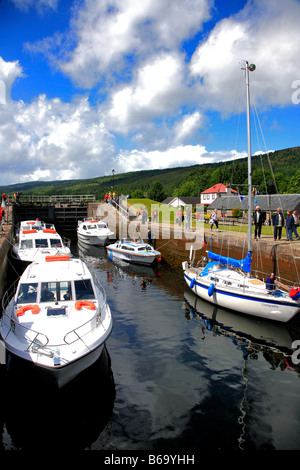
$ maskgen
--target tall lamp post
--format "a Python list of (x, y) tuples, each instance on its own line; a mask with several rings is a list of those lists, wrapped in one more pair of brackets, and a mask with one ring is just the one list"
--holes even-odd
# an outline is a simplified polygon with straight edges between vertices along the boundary
[(112, 172), (113, 178), (113, 192), (114, 190), (114, 177), (115, 171), (113, 168)]

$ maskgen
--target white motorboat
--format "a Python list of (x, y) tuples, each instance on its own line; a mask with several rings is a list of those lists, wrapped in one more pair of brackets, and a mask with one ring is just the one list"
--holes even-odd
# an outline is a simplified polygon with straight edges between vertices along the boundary
[(142, 241), (136, 241), (129, 239), (121, 239), (111, 244), (106, 247), (108, 255), (111, 259), (115, 258), (130, 263), (146, 265), (151, 265), (156, 261), (161, 262), (161, 253), (157, 251), (149, 244)]
[(20, 223), (11, 252), (12, 259), (24, 265), (25, 267), (40, 256), (53, 255), (67, 255), (71, 256), (70, 246), (70, 241), (62, 238), (56, 230), (53, 224), (47, 224), (37, 219), (35, 220), (27, 220)]
[(115, 237), (115, 232), (111, 231), (105, 222), (97, 219), (87, 218), (78, 222), (77, 232), (78, 240), (90, 245), (97, 245), (104, 246), (107, 242)]
[(185, 281), (197, 296), (218, 306), (229, 309), (242, 314), (246, 314), (276, 321), (287, 322), (300, 311), (300, 289), (292, 285), (288, 291), (278, 288), (271, 290), (266, 287), (265, 283), (261, 280), (251, 276), (252, 251), (251, 240), (252, 192), (251, 148), (250, 125), (250, 104), (249, 81), (249, 71), (255, 71), (255, 65), (250, 65), (244, 60), (244, 67), (246, 74), (247, 108), (248, 154), (248, 253), (244, 259), (238, 260), (208, 251), (208, 261), (201, 266), (194, 266), (191, 251), (190, 260), (182, 263)]
[(0, 333), (7, 349), (11, 353), (49, 372), (55, 379), (58, 386), (62, 386), (75, 377), (79, 373), (97, 360), (101, 353), (104, 345), (112, 330), (112, 318), (105, 292), (97, 278), (93, 278), (92, 274), (83, 261), (65, 256), (47, 256), (32, 263), (27, 267), (17, 283), (17, 289), (14, 284), (4, 295), (2, 301), (3, 313), (0, 326)]

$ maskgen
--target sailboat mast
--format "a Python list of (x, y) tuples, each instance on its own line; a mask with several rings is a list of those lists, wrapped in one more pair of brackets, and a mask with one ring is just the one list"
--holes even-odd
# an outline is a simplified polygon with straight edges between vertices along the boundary
[(249, 65), (248, 61), (244, 61), (246, 78), (246, 86), (247, 108), (247, 129), (248, 151), (248, 251), (252, 251), (251, 235), (252, 217), (251, 213), (252, 207), (251, 201), (252, 193), (252, 173), (251, 150), (251, 137), (250, 114), (250, 98), (249, 75), (249, 70), (253, 72), (256, 68), (254, 64)]

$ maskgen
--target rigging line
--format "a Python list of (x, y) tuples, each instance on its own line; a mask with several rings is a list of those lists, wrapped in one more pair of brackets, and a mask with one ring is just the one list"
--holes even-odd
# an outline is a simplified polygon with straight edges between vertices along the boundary
[(293, 243), (292, 241), (290, 242), (289, 243), (291, 254), (291, 256), (294, 262), (295, 269), (297, 276), (298, 282), (300, 281), (299, 279), (299, 275), (298, 271), (295, 256), (294, 258), (292, 243)]
[(273, 180), (274, 185), (276, 190), (276, 193), (279, 194), (278, 192), (278, 188), (276, 182), (275, 177), (272, 166), (270, 158), (269, 152), (267, 149), (267, 148), (264, 136), (259, 118), (256, 108), (255, 108), (257, 119), (260, 129), (265, 148), (265, 152), (267, 155), (269, 165)]
[[(259, 149), (262, 152), (260, 142), (258, 130), (257, 128), (258, 116), (257, 110), (254, 103), (252, 108), (253, 116), (253, 120), (255, 125), (256, 135), (257, 140)], [(260, 154), (261, 168), (262, 168), (264, 183), (266, 195), (268, 195), (267, 185), (266, 182), (265, 171), (262, 158), (262, 154), (261, 152)], [(255, 110), (255, 114), (254, 112)]]

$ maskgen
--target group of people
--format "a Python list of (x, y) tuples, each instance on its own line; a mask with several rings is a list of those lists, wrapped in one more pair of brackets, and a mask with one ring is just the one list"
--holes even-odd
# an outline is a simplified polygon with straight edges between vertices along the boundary
[(118, 202), (118, 198), (115, 191), (112, 192), (112, 194), (110, 190), (109, 192), (105, 194), (104, 198), (104, 202), (112, 204), (113, 201)]
[(185, 210), (184, 215), (182, 210), (179, 206), (176, 217), (176, 224), (179, 226), (181, 226), (183, 221), (184, 221), (184, 225), (186, 230), (190, 230), (191, 228), (191, 216), (192, 216), (191, 212), (190, 207), (187, 206)]
[[(296, 210), (292, 211), (288, 209), (286, 219), (280, 207), (272, 218), (272, 222), (274, 229), (273, 235), (275, 240), (281, 240), (282, 234), (282, 228), (285, 227), (288, 241), (292, 241), (293, 233), (297, 239), (299, 239), (300, 237), (297, 232), (297, 228), (299, 225), (299, 218)], [(253, 221), (255, 226), (254, 239), (256, 240), (260, 238), (261, 234), (261, 230), (263, 222), (263, 217), (262, 212), (259, 206), (257, 206), (253, 217)]]

